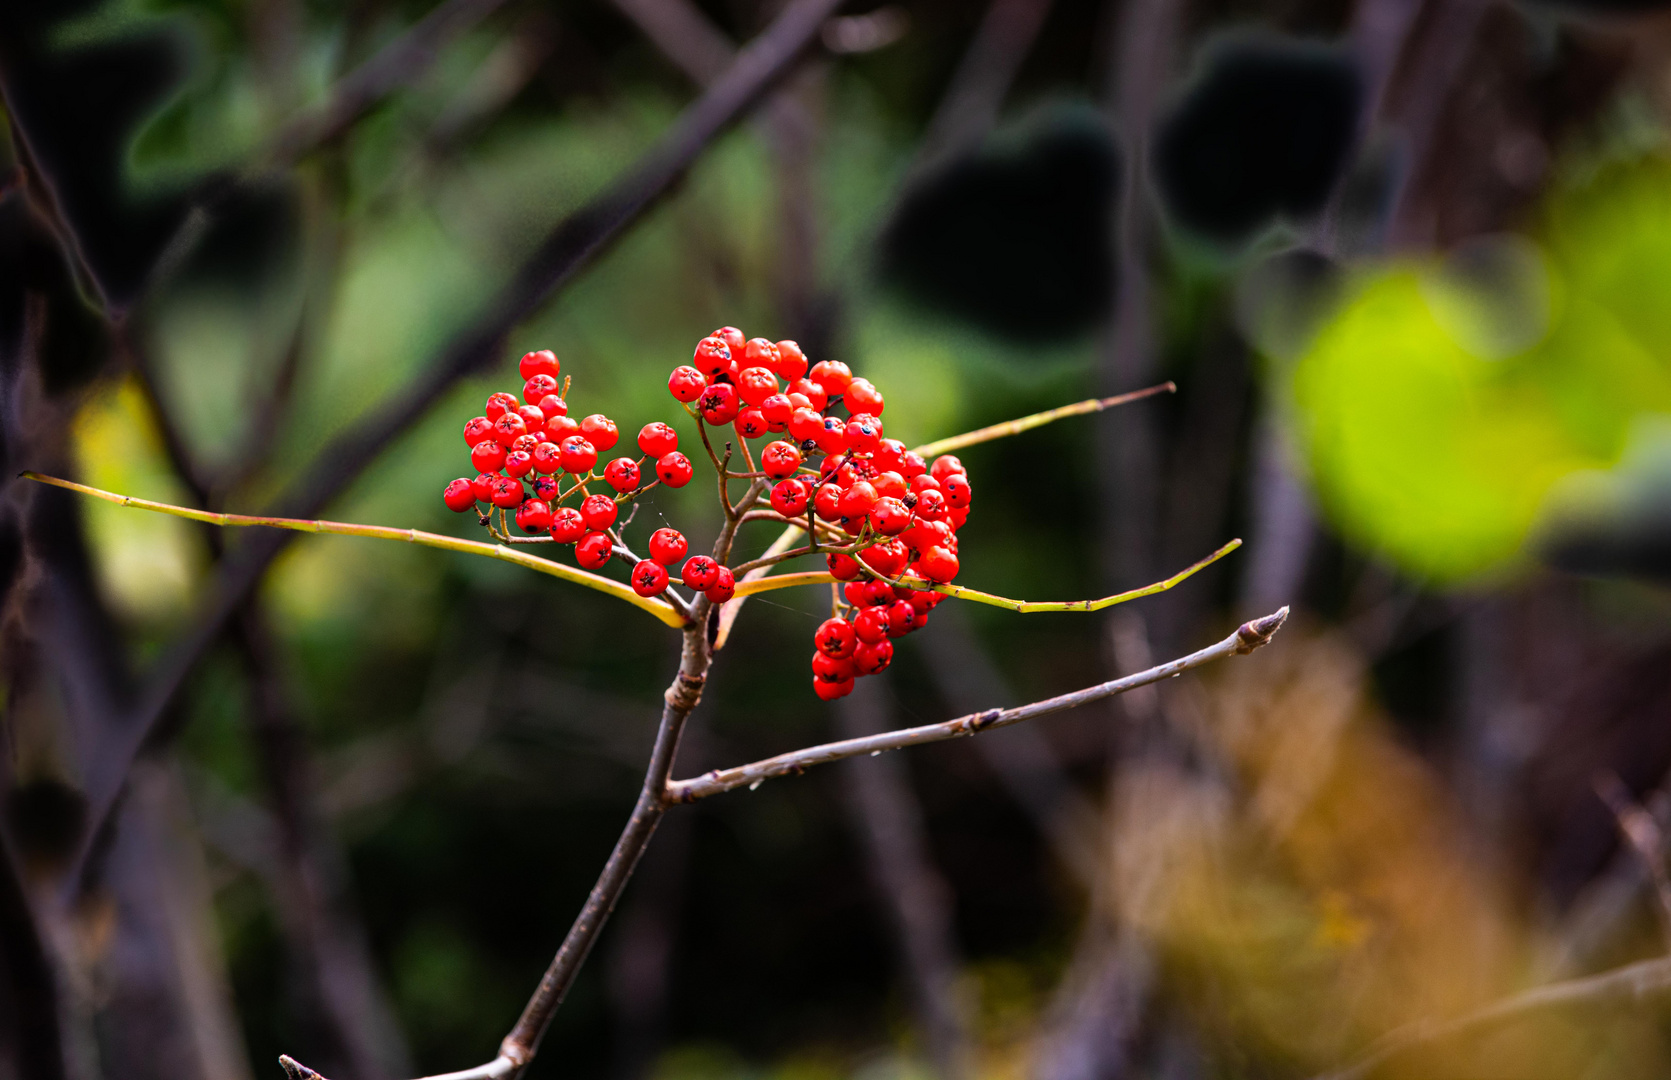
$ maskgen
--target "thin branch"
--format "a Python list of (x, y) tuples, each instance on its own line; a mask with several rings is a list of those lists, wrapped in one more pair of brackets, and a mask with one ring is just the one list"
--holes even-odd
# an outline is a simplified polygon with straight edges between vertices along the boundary
[[(743, 591), (768, 574), (771, 567), (770, 563), (747, 571), (737, 581), (738, 594), (721, 606), (718, 625), (713, 647), (717, 651), (724, 647), (728, 639), (730, 631), (749, 593)], [(772, 557), (785, 551), (801, 537), (806, 535), (800, 527), (790, 526), (762, 554), (761, 558)]]
[[(952, 597), (1004, 608), (1021, 613), (1096, 611), (1169, 590), (1241, 546), (1241, 539), (1233, 539), (1208, 556), (1162, 581), (1102, 598), (1071, 601), (1025, 601), (1012, 599), (957, 585), (938, 583), (907, 577), (894, 578), (877, 572), (855, 554), (854, 559), (879, 579), (889, 583), (922, 591), (934, 591)], [(740, 597), (799, 585), (834, 582), (838, 580), (826, 572), (802, 572), (748, 580), (738, 583), (736, 595)]]
[(1150, 669), (1081, 690), (1010, 709), (991, 709), (944, 722), (810, 747), (728, 769), (715, 770), (694, 779), (672, 782), (667, 792), (671, 801), (686, 803), (744, 786), (753, 787), (769, 778), (800, 773), (813, 766), (853, 757), (938, 742), (1000, 728), (1102, 699), (1163, 680), (1221, 658), (1249, 653), (1265, 644), (1287, 619), (1287, 606), (1272, 614), (1246, 623), (1215, 645)]
[(686, 621), (670, 604), (658, 599), (641, 597), (625, 584), (550, 560), (513, 550), (507, 546), (460, 539), (414, 529), (338, 522), (320, 519), (310, 520), (201, 511), (114, 493), (62, 479), (27, 471), (19, 475), (34, 481), (71, 490), (126, 507), (148, 510), (204, 523), (228, 527), (262, 526), (292, 531), (352, 536), (399, 541), (502, 560), (584, 586), (633, 604), (674, 628), (682, 628)]
[(1004, 422), (916, 447), (913, 452), (927, 458), (965, 448), (974, 445), (1016, 435), (1069, 417), (1094, 413), (1164, 393), (1176, 392), (1176, 385), (1169, 381), (1143, 389), (1101, 399), (1091, 399)]
[(1389, 1034), (1367, 1056), (1340, 1070), (1319, 1076), (1316, 1080), (1367, 1080), (1390, 1062), (1404, 1055), (1455, 1039), (1480, 1035), (1498, 1027), (1529, 1020), (1541, 1012), (1580, 1007), (1595, 1009), (1640, 1006), (1654, 1002), (1671, 991), (1671, 956), (1637, 963), (1592, 976), (1550, 984), (1514, 995), (1460, 1018), (1444, 1022), (1419, 1022)]

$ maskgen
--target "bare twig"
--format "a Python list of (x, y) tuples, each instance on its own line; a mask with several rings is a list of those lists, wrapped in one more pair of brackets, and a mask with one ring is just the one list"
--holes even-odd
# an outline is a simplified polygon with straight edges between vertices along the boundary
[(109, 492), (71, 481), (26, 471), (21, 476), (41, 483), (64, 488), (127, 507), (143, 509), (215, 525), (231, 527), (267, 527), (291, 531), (341, 535), (401, 541), (440, 549), (479, 555), (511, 563), (600, 591), (649, 612), (667, 625), (677, 628), (684, 626), (685, 618), (666, 601), (638, 596), (628, 585), (547, 559), (514, 550), (504, 545), (465, 540), (419, 530), (314, 519), (310, 520), (201, 511)]
[(1225, 657), (1247, 653), (1267, 643), (1288, 616), (1287, 606), (1272, 614), (1243, 624), (1233, 633), (1212, 646), (1142, 672), (1066, 694), (1010, 709), (991, 709), (944, 722), (811, 747), (669, 784), (669, 796), (673, 801), (690, 802), (744, 786), (753, 786), (773, 777), (804, 772), (809, 767), (846, 758), (938, 742), (1003, 727), (1098, 700), (1179, 675), (1185, 671)]
[(1637, 1007), (1651, 1003), (1671, 992), (1671, 956), (1633, 964), (1593, 976), (1554, 983), (1517, 994), (1455, 1020), (1443, 1022), (1420, 1022), (1391, 1033), (1362, 1059), (1342, 1069), (1320, 1076), (1316, 1080), (1366, 1080), (1391, 1062), (1413, 1052), (1456, 1039), (1485, 1034), (1491, 1030), (1531, 1019), (1547, 1011), (1577, 1008)]
[(965, 50), (917, 152), (913, 172), (919, 173), (955, 154), (977, 146), (993, 125), (1021, 64), (1025, 60), (1053, 4), (1053, 0), (991, 0), (969, 47)]
[(936, 441), (914, 448), (914, 452), (926, 458), (939, 455), (982, 443), (1016, 435), (1068, 417), (1095, 413), (1117, 406), (1141, 400), (1162, 393), (1176, 392), (1176, 385), (1169, 381), (1139, 390), (1101, 399), (1091, 399), (1004, 422)]

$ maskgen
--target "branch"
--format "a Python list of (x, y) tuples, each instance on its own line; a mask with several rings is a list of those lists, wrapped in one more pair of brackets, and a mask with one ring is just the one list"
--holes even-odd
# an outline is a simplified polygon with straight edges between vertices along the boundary
[(1514, 995), (1463, 1017), (1445, 1022), (1419, 1022), (1385, 1036), (1370, 1054), (1343, 1069), (1320, 1076), (1316, 1080), (1366, 1080), (1391, 1061), (1412, 1052), (1460, 1037), (1482, 1034), (1494, 1028), (1526, 1020), (1543, 1011), (1576, 1007), (1595, 1008), (1644, 1005), (1671, 991), (1671, 956), (1640, 962), (1597, 975), (1550, 984)]
[(986, 427), (919, 446), (913, 451), (926, 459), (970, 446), (1020, 434), (1068, 417), (1094, 413), (1164, 393), (1176, 392), (1176, 385), (1169, 381), (1143, 389), (1101, 399), (1090, 399)]
[(319, 519), (310, 520), (202, 511), (123, 495), (26, 470), (20, 474), (24, 478), (89, 495), (121, 506), (142, 509), (223, 527), (261, 526), (292, 531), (353, 536), (400, 541), (418, 545), (498, 559), (594, 589), (643, 609), (671, 627), (681, 628), (687, 623), (684, 617), (664, 600), (641, 597), (625, 584), (550, 560), (527, 554), (502, 545), (466, 540), (414, 529), (348, 523)]
[[(1071, 601), (1026, 601), (1012, 599), (957, 585), (936, 583), (914, 578), (891, 578), (874, 571), (855, 554), (854, 559), (882, 581), (923, 591), (935, 591), (951, 597), (1004, 608), (1021, 613), (1099, 611), (1115, 605), (1169, 590), (1241, 546), (1241, 539), (1233, 539), (1206, 557), (1162, 581), (1102, 598)], [(825, 572), (800, 572), (769, 577), (747, 578), (736, 586), (737, 598), (794, 586), (835, 582), (836, 578)]]
[(800, 773), (812, 766), (853, 757), (938, 742), (1000, 728), (1102, 699), (1163, 680), (1221, 658), (1249, 653), (1267, 643), (1289, 615), (1287, 606), (1270, 615), (1244, 624), (1223, 640), (1207, 648), (1148, 670), (1081, 690), (1010, 709), (991, 709), (944, 722), (811, 747), (728, 769), (711, 771), (697, 778), (670, 783), (668, 790), (669, 800), (686, 803), (744, 786), (753, 787), (771, 777)]

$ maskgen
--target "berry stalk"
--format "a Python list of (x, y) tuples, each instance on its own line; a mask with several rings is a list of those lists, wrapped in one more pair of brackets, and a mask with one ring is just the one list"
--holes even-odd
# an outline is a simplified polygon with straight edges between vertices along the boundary
[(982, 443), (1020, 434), (1065, 418), (1097, 412), (1164, 393), (1176, 392), (1175, 383), (1168, 381), (1154, 386), (1102, 399), (1091, 399), (1018, 418), (915, 447), (913, 452), (925, 458), (936, 456)]

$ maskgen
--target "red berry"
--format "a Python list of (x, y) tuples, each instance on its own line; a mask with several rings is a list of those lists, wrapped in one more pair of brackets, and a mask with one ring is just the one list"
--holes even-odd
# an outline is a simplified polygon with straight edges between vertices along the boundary
[(861, 552), (861, 556), (866, 564), (883, 577), (895, 577), (906, 568), (910, 560), (909, 552), (905, 543), (896, 538), (873, 545)]
[(820, 413), (811, 408), (797, 408), (793, 412), (789, 421), (788, 432), (798, 444), (817, 439), (823, 432), (823, 418)]
[(473, 447), (470, 457), (472, 464), (479, 472), (488, 473), (496, 472), (503, 466), (506, 455), (506, 449), (496, 441), (486, 440)]
[(815, 410), (822, 412), (828, 405), (829, 394), (819, 385), (809, 379), (801, 378), (790, 384), (789, 389), (790, 394), (799, 394), (805, 396), (808, 400), (809, 406)]
[(844, 697), (851, 693), (855, 684), (855, 680), (850, 678), (837, 682), (830, 682), (815, 676), (813, 683), (815, 693), (821, 700), (830, 701)]
[(831, 397), (843, 394), (852, 378), (851, 372), (847, 365), (838, 361), (822, 361), (811, 368), (808, 379), (819, 386)]
[(920, 518), (933, 521), (942, 519), (946, 513), (945, 495), (939, 490), (930, 488), (919, 492), (914, 510), (915, 514)]
[(692, 366), (681, 366), (674, 369), (670, 376), (668, 385), (671, 393), (679, 401), (688, 403), (696, 400), (707, 386), (707, 379), (703, 372)]
[(768, 366), (752, 366), (743, 370), (739, 375), (736, 382), (738, 392), (746, 404), (753, 406), (759, 406), (770, 396), (779, 392), (778, 378)]
[(845, 584), (842, 588), (842, 593), (847, 602), (856, 607), (866, 606), (866, 586), (871, 583), (861, 580), (856, 580)]
[(814, 508), (817, 516), (826, 520), (834, 520), (840, 516), (838, 508), (839, 502), (842, 492), (840, 488), (834, 484), (822, 484), (817, 487), (813, 499)]
[(704, 591), (705, 596), (713, 603), (717, 604), (727, 602), (735, 595), (735, 579), (733, 571), (724, 565), (716, 568), (716, 575), (714, 583)]
[(828, 455), (835, 455), (845, 448), (845, 422), (837, 417), (829, 416), (823, 418), (820, 431), (815, 437), (819, 447)]
[[(863, 643), (856, 648), (853, 660), (856, 676), (868, 676), (877, 674), (887, 668), (893, 657), (894, 647), (892, 642), (885, 638), (879, 641)], [(879, 611), (883, 609), (871, 609)]]
[(675, 451), (661, 457), (656, 464), (656, 474), (662, 483), (673, 488), (682, 488), (692, 479), (694, 471), (689, 459), (681, 452)]
[(732, 349), (724, 339), (716, 335), (710, 335), (699, 342), (694, 352), (692, 364), (695, 370), (710, 378), (729, 369), (734, 358)]
[(871, 453), (879, 445), (882, 435), (882, 424), (868, 413), (859, 413), (849, 419), (844, 428), (845, 445), (850, 450), (857, 453)]
[(832, 656), (823, 652), (815, 652), (812, 658), (812, 668), (815, 678), (820, 681), (831, 682), (851, 681), (855, 673), (850, 655), (841, 657)]
[(853, 625), (845, 619), (831, 618), (820, 624), (814, 635), (814, 644), (819, 653), (832, 658), (841, 659), (851, 656), (857, 643), (857, 637)]
[(887, 609), (880, 607), (871, 607), (860, 610), (853, 620), (855, 632), (861, 642), (873, 643), (886, 640), (889, 625)]
[(493, 422), (483, 415), (468, 421), (464, 429), (464, 438), (467, 445), (473, 448), (483, 441), (493, 437)]
[(899, 470), (908, 482), (914, 478), (927, 472), (927, 466), (921, 456), (911, 451), (906, 451), (900, 455), (900, 463)]
[(959, 458), (950, 454), (937, 457), (931, 466), (930, 473), (935, 479), (943, 484), (947, 475), (955, 473), (967, 473)]
[(525, 401), (536, 402), (548, 395), (555, 394), (559, 388), (558, 382), (553, 376), (544, 374), (536, 374), (525, 382), (523, 390), (523, 397)]
[(710, 336), (719, 338), (725, 342), (732, 353), (740, 356), (745, 348), (745, 338), (743, 333), (740, 329), (730, 326), (726, 326), (714, 331)]
[(868, 380), (861, 378), (853, 378), (846, 387), (843, 400), (850, 413), (868, 413), (879, 417), (884, 409), (884, 400), (882, 394)]
[(680, 532), (671, 528), (659, 528), (651, 536), (648, 543), (649, 558), (660, 564), (668, 565), (685, 558), (688, 551), (688, 542)]
[(552, 523), (552, 511), (547, 503), (537, 500), (529, 500), (521, 504), (516, 511), (515, 522), (525, 532), (531, 534), (548, 531)]
[(940, 482), (926, 473), (922, 473), (908, 479), (908, 489), (915, 494), (928, 489), (940, 490)]
[(612, 420), (601, 414), (592, 414), (580, 421), (580, 433), (586, 437), (598, 452), (603, 452), (612, 448), (618, 440), (618, 428)]
[(514, 395), (504, 392), (500, 392), (491, 395), (487, 400), (485, 410), (486, 418), (490, 421), (495, 421), (508, 410), (515, 410), (520, 403)]
[(925, 579), (933, 582), (940, 583), (951, 582), (957, 575), (960, 569), (958, 557), (945, 547), (935, 546), (924, 550), (916, 564)]
[(600, 569), (608, 563), (613, 553), (613, 542), (607, 534), (600, 532), (590, 532), (582, 536), (576, 544), (576, 560), (584, 568), (592, 570)]
[(929, 590), (913, 591), (908, 601), (917, 612), (924, 613), (931, 610), (946, 598), (944, 594)]
[(572, 474), (579, 475), (588, 473), (597, 461), (597, 453), (591, 442), (582, 435), (572, 435), (563, 439), (559, 445), (559, 457), (562, 469)]
[(579, 511), (572, 507), (564, 507), (555, 510), (549, 532), (553, 539), (561, 543), (574, 543), (586, 534), (585, 522)]
[(735, 422), (735, 427), (740, 437), (745, 439), (758, 438), (768, 433), (768, 425), (762, 412), (758, 409), (750, 408), (742, 411)]
[(905, 635), (915, 628), (915, 623), (917, 612), (911, 603), (905, 600), (897, 600), (888, 606), (889, 627), (888, 634), (890, 638), (897, 638)]
[(850, 581), (858, 578), (863, 570), (851, 556), (844, 554), (834, 553), (827, 556), (827, 566), (832, 576), (841, 581)]
[(523, 405), (515, 411), (522, 418), (529, 432), (538, 432), (542, 430), (545, 422), (545, 414), (537, 406), (529, 405)]
[(908, 492), (907, 484), (899, 473), (892, 471), (884, 471), (872, 478), (871, 482), (876, 488), (880, 496), (889, 498), (902, 499)]
[(560, 490), (560, 486), (555, 478), (550, 476), (541, 476), (534, 479), (533, 484), (535, 497), (549, 503), (555, 500)]
[(554, 394), (549, 394), (539, 399), (538, 406), (547, 418), (567, 415), (568, 407), (564, 399)]
[(516, 439), (507, 450), (514, 452), (518, 451), (532, 455), (535, 450), (543, 440), (540, 435), (531, 432)]
[(491, 501), (495, 483), (499, 478), (496, 473), (483, 471), (471, 480), (471, 485), (477, 501)]
[(760, 410), (766, 421), (770, 431), (779, 432), (786, 430), (794, 411), (795, 407), (787, 395), (780, 393), (774, 393), (766, 398), (760, 405)]
[(618, 514), (618, 505), (611, 497), (600, 494), (594, 494), (586, 497), (581, 503), (580, 512), (588, 529), (594, 531), (602, 531), (614, 523)]
[(744, 368), (759, 366), (775, 372), (780, 358), (777, 346), (772, 342), (763, 338), (754, 338), (748, 340), (744, 345), (739, 362)]
[(640, 596), (649, 597), (657, 595), (665, 590), (669, 582), (669, 574), (664, 566), (652, 560), (643, 560), (636, 564), (630, 576), (632, 588)]
[(670, 426), (661, 422), (653, 422), (642, 427), (637, 439), (637, 444), (643, 454), (652, 458), (659, 458), (678, 449), (678, 433)]
[(555, 443), (542, 441), (535, 446), (532, 456), (535, 469), (542, 473), (549, 474), (556, 473), (561, 467), (561, 460), (559, 447)]
[(881, 497), (870, 513), (871, 523), (876, 532), (886, 536), (896, 536), (910, 526), (910, 512), (899, 499), (891, 497)]
[(836, 508), (841, 517), (863, 518), (875, 507), (879, 497), (874, 487), (867, 481), (859, 480), (840, 495)]
[(802, 454), (795, 445), (786, 441), (774, 441), (762, 449), (760, 456), (760, 466), (767, 476), (779, 480), (793, 476), (802, 463)]
[(523, 501), (524, 491), (520, 482), (508, 477), (501, 476), (495, 478), (492, 485), (491, 501), (494, 506), (505, 509), (512, 509), (516, 507)]
[(786, 517), (799, 517), (806, 512), (807, 493), (806, 485), (795, 479), (779, 480), (772, 488), (772, 509)]
[(705, 420), (711, 425), (720, 426), (731, 423), (738, 415), (741, 403), (734, 386), (728, 383), (714, 383), (704, 390), (697, 402), (697, 406)]
[(477, 499), (472, 482), (469, 478), (459, 478), (449, 483), (444, 491), (443, 498), (445, 505), (455, 512), (463, 512), (473, 507)]
[(878, 470), (899, 472), (903, 478), (902, 457), (907, 452), (903, 443), (897, 439), (883, 438), (872, 455), (872, 462)]
[(775, 371), (785, 379), (792, 382), (803, 377), (807, 369), (807, 360), (798, 343), (792, 340), (784, 340), (776, 343), (779, 361)]
[(504, 446), (508, 448), (520, 437), (527, 434), (527, 424), (520, 414), (513, 411), (506, 411), (494, 423), (494, 439)]
[(519, 363), (519, 374), (526, 380), (542, 374), (556, 378), (560, 373), (560, 362), (552, 350), (539, 350), (525, 353)]
[(640, 471), (636, 461), (627, 457), (620, 457), (610, 462), (604, 471), (604, 478), (608, 484), (618, 492), (626, 493), (637, 489), (640, 481)]
[(947, 511), (945, 520), (951, 527), (955, 534), (966, 523), (969, 513), (969, 507), (951, 509)]
[(713, 586), (718, 579), (719, 564), (709, 556), (695, 555), (686, 560), (681, 571), (681, 579), (685, 585), (695, 590), (704, 591)]
[(580, 433), (579, 423), (571, 417), (564, 415), (550, 417), (547, 421), (545, 429), (547, 439), (555, 443), (559, 443), (566, 438)]
[(507, 454), (503, 468), (508, 475), (519, 479), (527, 475), (534, 467), (534, 460), (531, 454), (524, 451), (514, 451)]
[(966, 475), (961, 473), (951, 473), (942, 482), (941, 488), (947, 505), (954, 509), (968, 508), (972, 500), (972, 489)]

